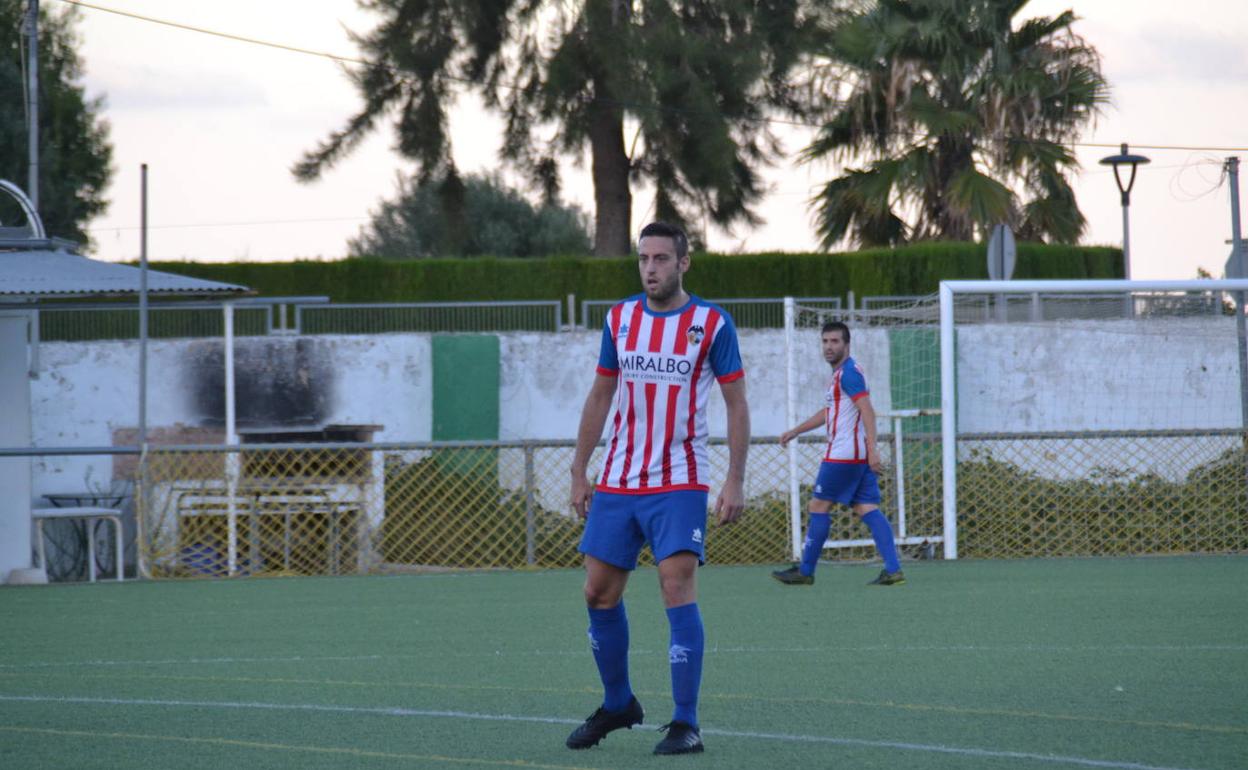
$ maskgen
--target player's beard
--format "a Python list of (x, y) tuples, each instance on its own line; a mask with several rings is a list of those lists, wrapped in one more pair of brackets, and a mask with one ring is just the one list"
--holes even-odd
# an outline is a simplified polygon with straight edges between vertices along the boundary
[(830, 367), (834, 368), (841, 365), (847, 357), (848, 355), (847, 351), (842, 351), (830, 360), (826, 355), (825, 358)]
[(666, 304), (678, 296), (681, 291), (681, 287), (678, 275), (674, 275), (669, 280), (660, 282), (652, 288), (648, 284), (646, 287), (646, 295), (652, 304)]

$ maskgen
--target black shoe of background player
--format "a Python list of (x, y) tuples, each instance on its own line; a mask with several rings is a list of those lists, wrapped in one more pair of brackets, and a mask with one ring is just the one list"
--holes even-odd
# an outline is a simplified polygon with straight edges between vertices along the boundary
[(789, 585), (812, 585), (814, 582), (814, 575), (805, 575), (801, 574), (799, 566), (795, 564), (787, 569), (774, 571), (771, 573), (773, 578), (782, 583)]
[(869, 581), (868, 585), (899, 585), (904, 584), (906, 580), (902, 571), (890, 572), (882, 570), (878, 576), (873, 580)]

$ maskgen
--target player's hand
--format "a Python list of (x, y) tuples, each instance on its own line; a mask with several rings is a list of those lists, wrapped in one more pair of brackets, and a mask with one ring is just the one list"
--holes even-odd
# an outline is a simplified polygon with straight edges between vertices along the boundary
[(881, 456), (878, 450), (875, 446), (870, 446), (868, 449), (868, 464), (871, 470), (877, 474), (881, 472), (882, 466)]
[(780, 435), (779, 440), (779, 444), (783, 447), (787, 446), (787, 443), (796, 437), (796, 434), (792, 431), (786, 431)]
[(589, 505), (593, 492), (591, 484), (583, 473), (574, 472), (572, 478), (570, 504), (580, 519), (586, 519)]
[(716, 502), (715, 510), (717, 523), (721, 525), (732, 523), (738, 519), (744, 510), (744, 498), (742, 481), (730, 481), (725, 483)]

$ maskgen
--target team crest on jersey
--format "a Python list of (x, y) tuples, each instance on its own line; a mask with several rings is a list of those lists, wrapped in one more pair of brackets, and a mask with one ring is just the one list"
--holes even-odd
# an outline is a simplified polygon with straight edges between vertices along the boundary
[(689, 345), (694, 346), (699, 345), (705, 335), (705, 331), (703, 327), (699, 325), (691, 325), (687, 331), (687, 339)]
[(617, 333), (617, 336), (626, 336), (629, 331), (629, 326), (626, 324), (621, 324)]

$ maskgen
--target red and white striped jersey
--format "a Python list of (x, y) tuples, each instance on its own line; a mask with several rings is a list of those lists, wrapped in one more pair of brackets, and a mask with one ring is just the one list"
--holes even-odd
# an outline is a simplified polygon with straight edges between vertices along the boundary
[(828, 440), (823, 462), (867, 463), (867, 438), (860, 413), (856, 404), (858, 400), (869, 395), (864, 372), (852, 357), (847, 357), (840, 367), (835, 370), (825, 396), (826, 415), (825, 420)]
[(712, 381), (730, 382), (744, 376), (736, 331), (730, 316), (719, 307), (695, 297), (679, 309), (663, 313), (652, 312), (645, 306), (645, 296), (640, 293), (613, 306), (606, 317), (597, 372), (605, 376), (618, 376), (615, 406), (597, 489), (614, 493), (645, 494), (687, 489), (709, 490), (706, 470), (708, 466), (706, 410)]

